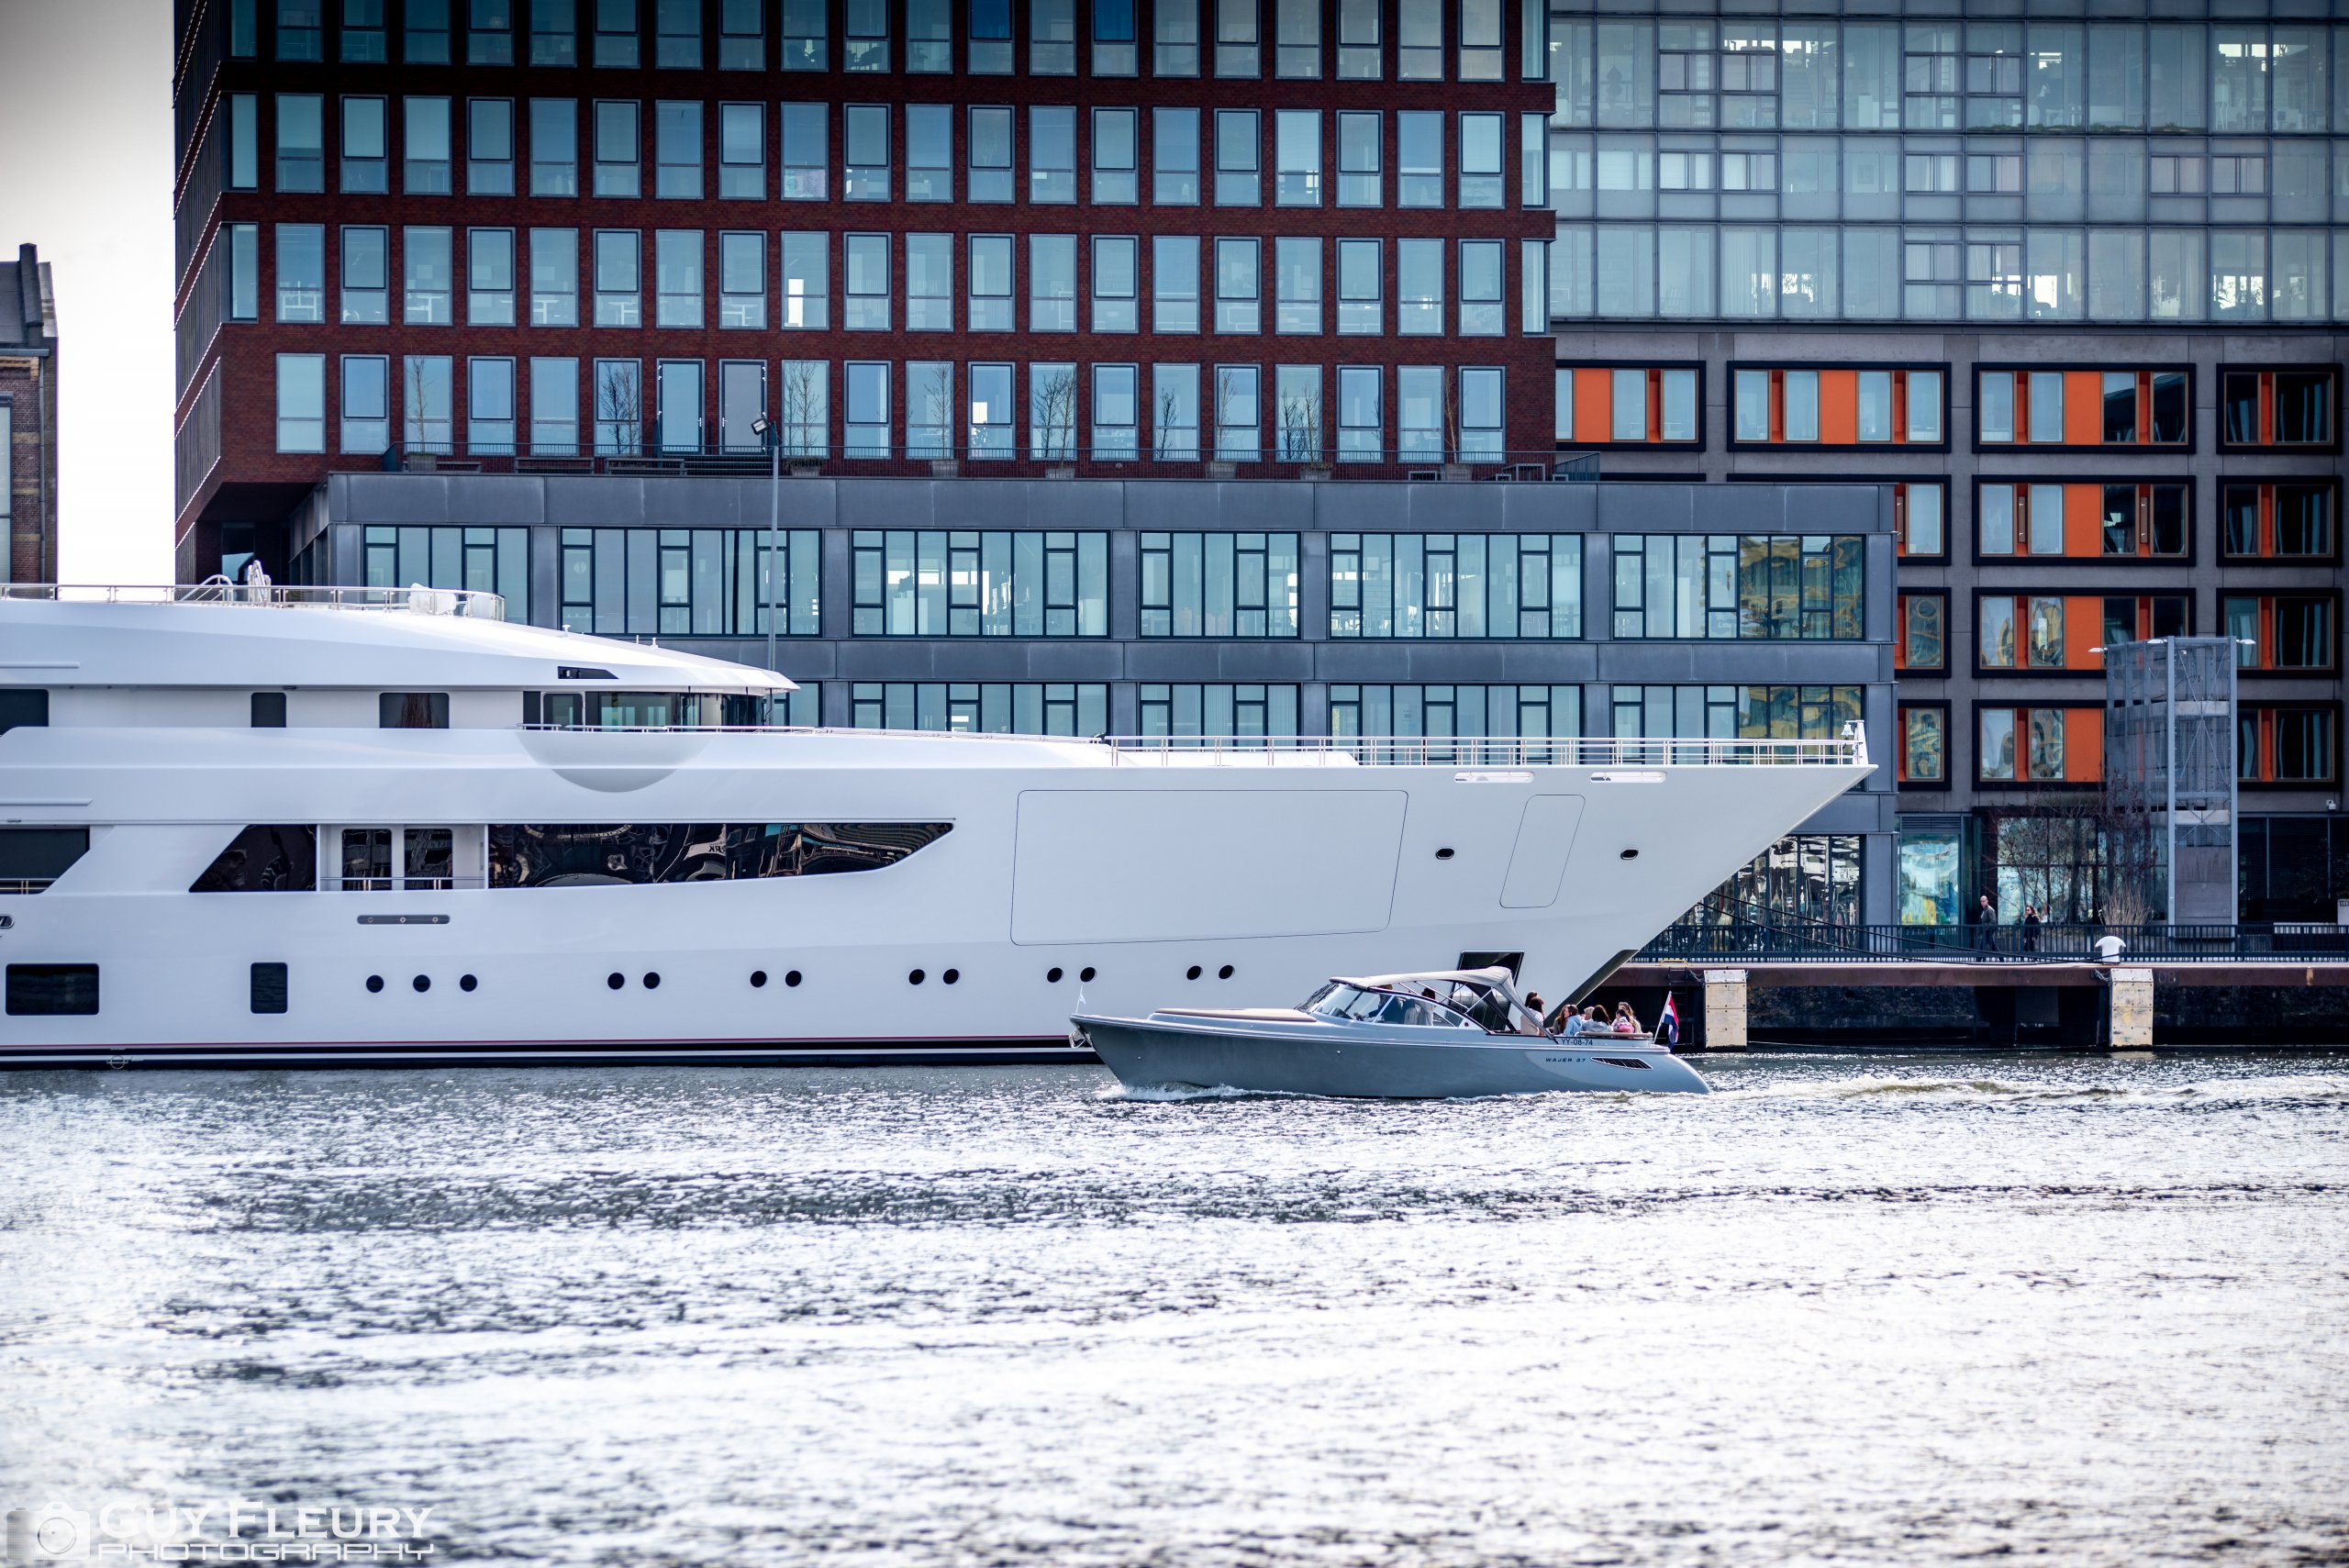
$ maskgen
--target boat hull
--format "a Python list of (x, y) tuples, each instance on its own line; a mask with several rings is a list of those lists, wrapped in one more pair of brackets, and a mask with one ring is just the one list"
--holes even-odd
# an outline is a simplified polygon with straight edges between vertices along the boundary
[(1502, 1043), (1424, 1044), (1353, 1038), (1356, 1031), (1328, 1026), (1302, 1026), (1323, 1033), (1236, 1032), (1142, 1020), (1079, 1017), (1074, 1026), (1128, 1088), (1177, 1087), (1366, 1098), (1445, 1098), (1570, 1092), (1709, 1093), (1705, 1082), (1688, 1064), (1646, 1044), (1610, 1049), (1601, 1042), (1560, 1040), (1523, 1045)]

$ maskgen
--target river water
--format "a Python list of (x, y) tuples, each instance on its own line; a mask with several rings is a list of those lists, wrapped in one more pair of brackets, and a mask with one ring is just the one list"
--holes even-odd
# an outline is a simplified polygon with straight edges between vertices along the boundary
[(2349, 1058), (1756, 1058), (1702, 1062), (1721, 1094), (1390, 1105), (1270, 1099), (1126, 1100), (1098, 1069), (0, 1075), (0, 1506), (101, 1509), (123, 1498), (430, 1509), (402, 1539), (442, 1560), (573, 1564), (1308, 1565), (1947, 1563), (2005, 1556), (2060, 1564), (2349, 1564)]

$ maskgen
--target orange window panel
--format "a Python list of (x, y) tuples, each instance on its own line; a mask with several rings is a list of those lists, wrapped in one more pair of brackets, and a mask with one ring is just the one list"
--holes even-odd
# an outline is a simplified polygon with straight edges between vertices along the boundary
[(1831, 371), (1820, 372), (1820, 431), (1821, 443), (1849, 445), (1857, 442), (1857, 371)]
[(1583, 367), (1573, 371), (1574, 420), (1574, 439), (1579, 443), (1605, 443), (1612, 439), (1612, 374), (1609, 369)]
[(2065, 669), (2076, 671), (2096, 671), (2101, 669), (2101, 657), (2092, 651), (2102, 642), (2102, 598), (2099, 596), (2068, 596), (2064, 600), (2065, 628), (2064, 647)]
[(2066, 782), (2094, 783), (2100, 780), (2103, 745), (2103, 711), (2099, 708), (2066, 709), (2064, 774)]
[(2064, 555), (2067, 558), (2094, 558), (2101, 555), (2102, 526), (2102, 487), (2095, 484), (2070, 484), (2064, 485)]
[(2065, 372), (2064, 378), (2065, 405), (2064, 439), (2066, 445), (2093, 446), (2102, 443), (2102, 373), (2098, 372)]

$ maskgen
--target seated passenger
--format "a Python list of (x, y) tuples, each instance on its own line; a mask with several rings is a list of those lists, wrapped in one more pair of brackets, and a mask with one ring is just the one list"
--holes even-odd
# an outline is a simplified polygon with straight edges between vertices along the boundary
[(1619, 1035), (1635, 1035), (1641, 1032), (1639, 1022), (1626, 1002), (1619, 1002), (1612, 1026), (1612, 1032)]
[(1582, 1014), (1577, 1010), (1566, 1009), (1563, 1032), (1565, 1037), (1570, 1039), (1580, 1037), (1584, 1031), (1584, 1021)]
[(1520, 1022), (1520, 1032), (1531, 1035), (1542, 1035), (1546, 1033), (1546, 1007), (1539, 993), (1528, 991), (1524, 1006), (1528, 1016)]

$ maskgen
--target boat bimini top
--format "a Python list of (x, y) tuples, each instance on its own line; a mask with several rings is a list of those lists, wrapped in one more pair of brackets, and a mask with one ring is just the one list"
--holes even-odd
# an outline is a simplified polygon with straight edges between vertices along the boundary
[(1544, 1022), (1514, 993), (1514, 977), (1507, 968), (1496, 966), (1479, 969), (1419, 972), (1353, 977), (1334, 977), (1299, 1006), (1302, 1012), (1327, 1019), (1477, 1028), (1490, 1033), (1516, 1033), (1518, 1018), (1529, 1018), (1539, 1031)]

